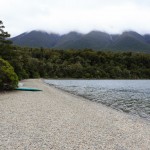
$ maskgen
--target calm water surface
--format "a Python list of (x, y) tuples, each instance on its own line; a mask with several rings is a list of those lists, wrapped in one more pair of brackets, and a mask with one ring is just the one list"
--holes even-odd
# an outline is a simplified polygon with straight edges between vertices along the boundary
[(78, 95), (85, 97), (92, 101), (98, 102), (111, 107), (118, 110), (124, 111), (124, 112), (140, 116), (141, 117), (150, 120), (150, 80), (45, 80), (45, 82), (56, 87), (72, 93)]

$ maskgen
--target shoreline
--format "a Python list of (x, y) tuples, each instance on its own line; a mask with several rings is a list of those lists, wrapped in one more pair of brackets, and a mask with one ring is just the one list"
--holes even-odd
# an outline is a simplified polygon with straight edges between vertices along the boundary
[(103, 105), (102, 106), (107, 108), (110, 109), (111, 109), (124, 114), (133, 119), (134, 120), (139, 119), (144, 121), (148, 123), (150, 123), (150, 118), (145, 118), (135, 114), (130, 113), (126, 113), (126, 112), (120, 109), (118, 109), (114, 107), (115, 108), (105, 105), (107, 104), (100, 103), (102, 102), (93, 101), (87, 97), (83, 95), (79, 95), (67, 90), (57, 87), (53, 84), (47, 83), (44, 81), (46, 79), (42, 79), (43, 83), (49, 86), (59, 90), (66, 93), (66, 94), (70, 94), (72, 96), (77, 96), (78, 98), (82, 98), (86, 100), (87, 102), (87, 100), (93, 103), (93, 102), (99, 105)]
[(16, 91), (8, 93), (2, 94), (0, 92), (0, 99), (4, 100), (0, 101), (0, 149), (46, 149), (88, 149), (132, 149), (138, 150), (142, 149), (146, 150), (150, 149), (150, 123), (138, 117), (135, 118), (130, 115), (124, 113), (113, 109), (100, 103), (96, 103), (89, 100), (85, 98), (67, 92), (57, 88), (49, 85), (40, 79), (31, 79), (27, 80), (23, 80), (24, 85), (30, 87), (39, 88), (43, 90), (42, 92), (38, 92)]

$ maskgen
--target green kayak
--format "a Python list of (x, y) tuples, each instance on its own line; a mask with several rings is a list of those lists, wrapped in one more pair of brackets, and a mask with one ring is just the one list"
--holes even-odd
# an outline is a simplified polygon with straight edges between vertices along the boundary
[(15, 90), (28, 91), (42, 91), (42, 90), (35, 88), (23, 87), (18, 87), (20, 88), (16, 88)]

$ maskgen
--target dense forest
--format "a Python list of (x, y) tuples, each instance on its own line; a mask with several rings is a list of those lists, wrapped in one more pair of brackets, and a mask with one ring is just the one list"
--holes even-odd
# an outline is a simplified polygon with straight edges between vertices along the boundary
[(29, 78), (36, 78), (40, 77), (47, 78), (85, 78), (108, 79), (146, 79), (150, 78), (150, 55), (148, 54), (137, 53), (127, 52), (121, 53), (107, 52), (88, 50), (65, 50), (67, 51), (59, 50), (42, 49), (24, 48), (16, 47), (12, 47), (8, 50), (0, 50), (0, 54), (2, 58), (10, 62), (14, 69), (20, 79)]
[[(70, 78), (99, 79), (150, 79), (150, 54), (139, 53), (127, 52), (114, 52), (96, 51), (88, 49), (82, 50), (58, 50), (38, 48), (23, 48), (12, 45), (6, 38), (10, 36), (7, 32), (3, 32), (5, 35), (0, 34), (0, 58), (1, 58), (9, 62), (11, 66), (13, 66), (15, 72), (20, 80), (22, 79), (29, 78)], [(1, 30), (2, 31), (2, 27)]]

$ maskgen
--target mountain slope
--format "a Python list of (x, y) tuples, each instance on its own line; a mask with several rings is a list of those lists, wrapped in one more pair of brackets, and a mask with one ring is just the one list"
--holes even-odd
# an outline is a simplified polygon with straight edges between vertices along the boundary
[(85, 49), (85, 48), (98, 50), (106, 48), (107, 46), (111, 44), (111, 42), (112, 42), (109, 34), (103, 32), (97, 31), (93, 31), (83, 36), (79, 39), (73, 43), (71, 44), (71, 48), (78, 49)]
[(37, 47), (50, 48), (66, 50), (67, 49), (85, 49), (85, 48), (97, 50), (112, 50), (131, 51), (142, 52), (146, 52), (150, 53), (150, 35), (148, 34), (145, 35), (141, 35), (136, 32), (131, 31), (125, 32), (124, 31), (121, 35), (117, 34), (112, 35), (104, 32), (97, 31), (93, 31), (87, 34), (83, 34), (76, 32), (71, 32), (67, 34), (62, 35), (54, 34), (50, 34), (46, 32), (38, 31), (32, 31), (28, 33), (24, 33), (11, 39), (15, 45), (33, 47)]
[(144, 34), (144, 38), (147, 43), (150, 44), (150, 34), (146, 34), (145, 36)]
[(118, 50), (134, 51), (139, 51), (148, 52), (150, 49), (150, 45), (145, 41), (144, 37), (137, 33), (132, 31), (128, 32), (123, 32), (114, 42), (110, 47), (110, 48)]
[(83, 35), (79, 33), (75, 32), (71, 32), (69, 33), (61, 36), (61, 37), (57, 43), (54, 47), (56, 49), (66, 49), (73, 48), (75, 47), (71, 44), (77, 41), (78, 39), (82, 38)]
[(48, 34), (47, 32), (39, 31), (32, 31), (28, 33), (24, 33), (18, 36), (11, 39), (15, 45), (23, 46), (32, 47), (36, 47), (51, 48), (56, 44), (60, 37), (59, 35), (55, 34)]

